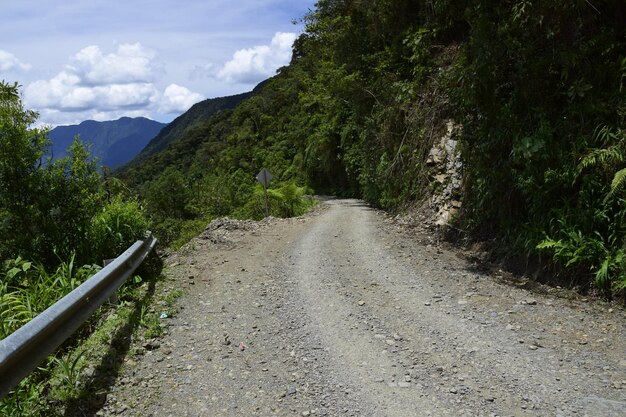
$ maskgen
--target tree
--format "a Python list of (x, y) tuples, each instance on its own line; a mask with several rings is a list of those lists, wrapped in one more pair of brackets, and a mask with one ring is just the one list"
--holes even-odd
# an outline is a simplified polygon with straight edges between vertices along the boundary
[(44, 190), (44, 172), (41, 168), (42, 159), (47, 141), (46, 130), (29, 128), (36, 120), (38, 116), (36, 112), (24, 109), (19, 93), (18, 83), (12, 85), (2, 81), (0, 85), (0, 238), (0, 257), (4, 259), (16, 252), (32, 252), (31, 242), (37, 239), (41, 232), (37, 221), (41, 215), (36, 201)]
[(186, 180), (181, 172), (169, 166), (157, 179), (147, 184), (145, 188), (145, 196), (150, 212), (158, 217), (187, 218), (188, 214), (185, 207), (191, 197), (191, 193)]
[(103, 202), (101, 178), (88, 152), (77, 137), (67, 157), (52, 163), (45, 152), (49, 144), (46, 128), (32, 128), (39, 114), (24, 108), (17, 83), (11, 85), (3, 81), (0, 85), (0, 260), (20, 256), (52, 266), (77, 251), (77, 262), (90, 261), (85, 257), (89, 251), (88, 230), (92, 219)]

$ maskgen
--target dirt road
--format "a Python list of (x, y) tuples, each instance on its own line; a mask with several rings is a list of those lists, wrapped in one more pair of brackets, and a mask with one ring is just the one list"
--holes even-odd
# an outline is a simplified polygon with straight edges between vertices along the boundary
[(453, 251), (425, 244), (413, 234), (394, 225), (382, 214), (355, 200), (331, 200), (305, 218), (260, 222), (221, 222), (189, 245), (184, 252), (168, 258), (169, 285), (184, 289), (178, 315), (164, 320), (169, 331), (144, 354), (128, 359), (118, 385), (114, 387), (99, 415), (146, 416), (601, 416), (626, 416), (626, 318), (623, 311), (598, 302), (572, 301), (531, 292), (479, 271)]

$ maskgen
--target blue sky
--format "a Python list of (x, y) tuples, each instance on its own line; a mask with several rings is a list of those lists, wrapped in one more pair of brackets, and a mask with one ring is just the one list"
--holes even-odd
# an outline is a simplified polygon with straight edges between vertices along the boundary
[(86, 119), (111, 120), (124, 116), (144, 116), (167, 123), (201, 99), (234, 94), (251, 90), (257, 83), (274, 74), (277, 68), (288, 63), (293, 41), (303, 28), (292, 23), (314, 8), (315, 0), (85, 0), (0, 0), (0, 79), (21, 84), (26, 106), (40, 112), (40, 123), (55, 125), (77, 123)]

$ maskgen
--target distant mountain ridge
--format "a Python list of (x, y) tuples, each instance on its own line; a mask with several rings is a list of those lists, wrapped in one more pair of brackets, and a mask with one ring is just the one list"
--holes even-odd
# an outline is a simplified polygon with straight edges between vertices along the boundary
[[(222, 110), (233, 109), (240, 103), (251, 96), (254, 91), (240, 94), (203, 100), (195, 104), (187, 111), (173, 121), (151, 140), (145, 148), (131, 161), (129, 165), (137, 165), (150, 156), (158, 153), (164, 150), (172, 142), (178, 138), (182, 137), (184, 132), (189, 128), (193, 127)], [(123, 170), (128, 167), (122, 167)]]
[(71, 145), (75, 136), (80, 135), (81, 140), (90, 146), (92, 156), (99, 159), (99, 164), (112, 168), (120, 166), (134, 158), (167, 124), (162, 123), (142, 117), (133, 118), (123, 117), (117, 120), (100, 122), (92, 120), (85, 121), (77, 125), (61, 126), (56, 127), (50, 131), (49, 136), (52, 145), (51, 150), (53, 159), (58, 159), (67, 155), (67, 150)]

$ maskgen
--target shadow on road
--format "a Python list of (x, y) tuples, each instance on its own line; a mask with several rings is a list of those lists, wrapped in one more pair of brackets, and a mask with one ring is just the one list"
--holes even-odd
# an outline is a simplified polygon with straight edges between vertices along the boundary
[(94, 371), (86, 381), (79, 397), (68, 400), (65, 406), (65, 417), (93, 417), (104, 406), (108, 394), (115, 383), (117, 376), (130, 348), (133, 334), (141, 323), (142, 310), (151, 304), (155, 294), (156, 282), (160, 279), (163, 266), (162, 260), (156, 254), (151, 254), (137, 272), (141, 275), (155, 277), (148, 282), (148, 288), (141, 299), (137, 301), (128, 321), (115, 331), (107, 348), (106, 353), (95, 367)]

